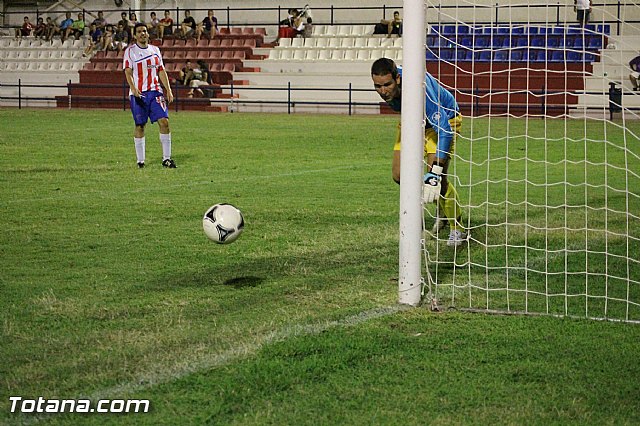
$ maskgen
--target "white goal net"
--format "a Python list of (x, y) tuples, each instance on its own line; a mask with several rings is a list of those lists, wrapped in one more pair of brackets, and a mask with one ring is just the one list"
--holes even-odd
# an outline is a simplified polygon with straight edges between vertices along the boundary
[[(483, 1), (438, 3), (426, 1), (426, 49), (427, 70), (455, 95), (463, 117), (462, 129), (455, 144), (448, 176), (458, 192), (463, 224), (469, 235), (469, 243), (454, 247), (447, 244), (448, 226), (436, 233), (432, 230), (438, 208), (433, 204), (425, 205), (423, 213), (423, 302), (441, 310), (453, 308), (497, 312), (516, 312), (640, 322), (640, 93), (631, 89), (628, 61), (638, 54), (640, 5), (604, 6), (592, 12), (590, 22), (581, 27), (571, 1), (565, 5)], [(405, 42), (414, 35), (404, 31)], [(414, 88), (403, 86), (403, 93)]]

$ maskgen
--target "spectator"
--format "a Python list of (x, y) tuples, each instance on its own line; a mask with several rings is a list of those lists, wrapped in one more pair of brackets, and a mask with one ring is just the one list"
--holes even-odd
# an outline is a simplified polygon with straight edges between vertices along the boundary
[(58, 32), (62, 35), (61, 36), (62, 41), (65, 41), (67, 34), (67, 29), (72, 25), (74, 21), (71, 17), (71, 12), (66, 12), (66, 16), (65, 20), (63, 20), (58, 28)]
[(288, 17), (278, 23), (282, 26), (294, 27), (294, 22), (297, 17), (299, 13), (297, 9), (293, 8), (289, 8), (288, 11)]
[(400, 36), (402, 35), (402, 20), (398, 11), (395, 11), (393, 15), (393, 20), (382, 20), (375, 26), (374, 30), (374, 34), (386, 34), (388, 38), (393, 34)]
[(159, 27), (158, 26), (159, 34), (159, 38), (162, 39), (166, 35), (173, 35), (173, 20), (170, 16), (170, 11), (165, 9), (164, 14), (164, 18), (160, 20)]
[(50, 17), (46, 17), (46, 33), (45, 40), (50, 41), (53, 37), (55, 34), (59, 34), (60, 32), (59, 28), (55, 21)]
[(90, 26), (89, 37), (90, 35), (90, 41), (89, 45), (85, 48), (83, 52), (83, 56), (90, 56), (93, 52), (101, 49), (103, 45), (103, 33), (102, 29), (98, 28), (95, 23), (91, 23)]
[(190, 15), (190, 10), (185, 10), (185, 17), (182, 22), (180, 29), (181, 33), (180, 36), (185, 39), (192, 36), (195, 32), (195, 30), (197, 25), (194, 18)]
[(129, 32), (129, 21), (127, 18), (127, 14), (126, 12), (122, 12), (121, 15), (121, 20), (117, 22), (118, 27), (121, 23), (122, 25), (122, 27), (127, 31), (129, 36), (128, 38), (130, 41), (131, 37), (131, 35)]
[(640, 90), (640, 55), (638, 55), (629, 62), (629, 65), (632, 71), (629, 76), (631, 82), (633, 86), (633, 90), (636, 91)]
[(311, 17), (306, 17), (306, 22), (302, 31), (302, 35), (305, 39), (306, 38), (312, 37), (313, 31), (313, 22)]
[(91, 24), (95, 24), (97, 29), (100, 29), (103, 33), (107, 24), (103, 11), (99, 11), (98, 13), (98, 17)]
[(118, 26), (114, 34), (113, 39), (113, 43), (114, 49), (119, 52), (126, 48), (130, 40), (128, 31), (123, 27), (122, 23), (118, 23)]
[(47, 34), (47, 24), (45, 24), (44, 19), (41, 17), (37, 19), (37, 24), (34, 30), (34, 37), (36, 37), (45, 38)]
[(182, 68), (179, 73), (179, 77), (178, 82), (185, 86), (188, 86), (193, 79), (194, 77), (194, 72), (191, 61), (187, 59), (185, 67)]
[(115, 45), (114, 36), (115, 32), (112, 24), (106, 24), (104, 32), (102, 39), (102, 43), (101, 50), (117, 50)]
[(150, 16), (150, 20), (148, 24), (148, 30), (150, 38), (150, 39), (154, 39), (159, 37), (159, 29), (160, 21), (157, 17), (156, 13), (151, 11)]
[(130, 40), (133, 40), (134, 29), (136, 24), (138, 23), (136, 13), (130, 13), (129, 15), (129, 19), (127, 31), (129, 32)]
[(202, 22), (197, 25), (196, 30), (195, 37), (199, 41), (203, 33), (210, 41), (214, 37), (218, 30), (218, 21), (214, 14), (214, 10), (208, 10), (208, 15), (204, 18)]
[(211, 85), (211, 78), (209, 68), (204, 60), (197, 60), (198, 67), (193, 69), (193, 78), (188, 85), (192, 88), (188, 93), (188, 97), (191, 98), (194, 96), (194, 89), (200, 96), (204, 96), (204, 92), (200, 88), (200, 86)]
[(33, 25), (30, 21), (28, 16), (23, 17), (23, 23), (21, 27), (17, 29), (16, 30), (15, 34), (16, 38), (21, 37), (25, 37), (29, 36), (34, 29)]
[(574, 9), (577, 13), (577, 20), (582, 27), (586, 26), (590, 20), (590, 16), (592, 9), (592, 0), (574, 0)]
[(77, 18), (66, 30), (65, 35), (65, 39), (72, 35), (77, 41), (84, 33), (85, 23), (83, 19), (83, 14), (78, 12)]

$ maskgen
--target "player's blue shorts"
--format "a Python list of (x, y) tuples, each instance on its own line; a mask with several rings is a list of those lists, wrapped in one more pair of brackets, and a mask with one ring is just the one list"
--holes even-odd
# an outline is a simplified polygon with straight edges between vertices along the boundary
[(146, 124), (149, 119), (153, 123), (162, 118), (168, 118), (168, 110), (166, 101), (162, 93), (158, 91), (147, 91), (142, 93), (140, 99), (132, 95), (130, 97), (130, 106), (133, 116), (135, 124), (141, 126)]

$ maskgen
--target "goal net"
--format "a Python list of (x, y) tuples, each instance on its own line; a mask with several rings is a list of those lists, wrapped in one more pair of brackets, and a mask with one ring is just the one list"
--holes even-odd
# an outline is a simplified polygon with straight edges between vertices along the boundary
[[(458, 192), (463, 224), (470, 236), (467, 244), (448, 246), (449, 226), (435, 232), (436, 204), (424, 205), (422, 251), (422, 302), (441, 310), (453, 308), (495, 312), (512, 312), (609, 319), (640, 323), (640, 94), (630, 88), (628, 60), (636, 55), (640, 32), (638, 26), (625, 21), (640, 10), (637, 4), (620, 9), (604, 6), (592, 12), (590, 23), (580, 26), (572, 4), (542, 4), (456, 0), (440, 3), (424, 1), (426, 12), (426, 69), (455, 95), (464, 120), (450, 162), (448, 178)], [(403, 34), (405, 44), (413, 35), (410, 27)], [(403, 93), (424, 88), (403, 86)], [(413, 54), (404, 47), (403, 58)]]

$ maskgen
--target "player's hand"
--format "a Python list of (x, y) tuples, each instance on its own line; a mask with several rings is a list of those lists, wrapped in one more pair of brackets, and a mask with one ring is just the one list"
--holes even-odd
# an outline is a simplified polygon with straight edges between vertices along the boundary
[(424, 175), (423, 198), (425, 203), (431, 203), (435, 201), (439, 198), (441, 190), (441, 183), (442, 177), (443, 167), (438, 165), (433, 165), (430, 172)]
[(131, 91), (134, 97), (141, 98), (141, 93), (138, 89), (137, 87), (133, 87), (132, 86)]
[(172, 91), (167, 91), (167, 92), (165, 96), (167, 103), (169, 104), (173, 102), (174, 98)]

